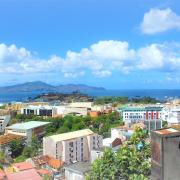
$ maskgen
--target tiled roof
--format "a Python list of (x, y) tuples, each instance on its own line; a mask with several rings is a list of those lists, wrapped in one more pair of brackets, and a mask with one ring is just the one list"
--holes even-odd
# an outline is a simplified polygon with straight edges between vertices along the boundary
[(1, 168), (0, 170), (0, 179), (4, 179), (5, 175), (5, 173)]
[(51, 172), (49, 170), (45, 169), (40, 169), (36, 171), (41, 175), (51, 175)]
[(11, 165), (19, 171), (27, 170), (28, 169), (32, 169), (33, 167), (30, 163), (24, 162), (20, 162), (22, 163), (13, 163), (15, 164)]
[(48, 162), (50, 166), (56, 169), (58, 169), (64, 165), (64, 162), (51, 157), (49, 160), (49, 162)]
[(35, 169), (28, 169), (30, 170), (26, 170), (10, 174), (7, 174), (7, 179), (10, 180), (42, 180), (41, 176), (37, 173)]
[(56, 159), (47, 155), (43, 155), (43, 156), (33, 158), (33, 160), (36, 166), (40, 166), (46, 164), (47, 164), (52, 167), (56, 169), (58, 169), (64, 165), (64, 162)]

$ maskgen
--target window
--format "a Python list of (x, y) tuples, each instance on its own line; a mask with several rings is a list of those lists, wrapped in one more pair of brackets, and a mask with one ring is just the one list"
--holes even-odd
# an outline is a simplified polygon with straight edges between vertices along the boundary
[(70, 142), (69, 145), (71, 147), (73, 147), (73, 142)]

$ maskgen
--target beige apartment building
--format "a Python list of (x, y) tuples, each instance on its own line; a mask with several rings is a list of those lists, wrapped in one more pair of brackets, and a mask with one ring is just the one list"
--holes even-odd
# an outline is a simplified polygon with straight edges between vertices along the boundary
[(64, 161), (66, 164), (70, 164), (74, 162), (81, 161), (86, 161), (90, 160), (90, 153), (92, 149), (98, 149), (102, 147), (102, 136), (99, 135), (95, 133), (89, 129), (86, 129), (82, 130), (56, 135), (51, 136), (43, 138), (43, 153), (44, 155), (48, 155), (60, 160)]

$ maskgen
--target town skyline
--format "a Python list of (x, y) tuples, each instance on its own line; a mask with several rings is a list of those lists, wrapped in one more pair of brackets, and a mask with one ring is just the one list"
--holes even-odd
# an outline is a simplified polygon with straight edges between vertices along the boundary
[(180, 57), (179, 53), (180, 41), (180, 10), (178, 1), (156, 1), (152, 0), (145, 4), (142, 0), (128, 1), (123, 3), (116, 0), (96, 1), (94, 0), (85, 2), (81, 0), (75, 2), (71, 1), (45, 1), (39, 0), (38, 2), (32, 1), (17, 1), (8, 0), (0, 3), (1, 26), (0, 35), (0, 73), (1, 79), (0, 86), (3, 86), (35, 81), (42, 81), (52, 85), (63, 84), (85, 84), (93, 86), (100, 86), (109, 89), (142, 89), (145, 87), (151, 89), (179, 89), (180, 81), (179, 77), (180, 73), (179, 68)]

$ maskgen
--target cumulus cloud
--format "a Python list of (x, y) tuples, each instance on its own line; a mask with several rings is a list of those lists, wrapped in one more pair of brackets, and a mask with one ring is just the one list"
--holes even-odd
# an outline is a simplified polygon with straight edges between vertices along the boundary
[(150, 46), (144, 47), (139, 49), (137, 53), (140, 60), (138, 66), (141, 69), (158, 69), (163, 67), (164, 59), (163, 53), (160, 48), (159, 48), (157, 44), (151, 44)]
[(143, 20), (140, 27), (142, 32), (145, 34), (153, 34), (168, 31), (166, 30), (176, 29), (180, 29), (180, 16), (178, 15), (169, 8), (163, 9), (153, 8), (149, 10), (151, 11), (145, 13), (144, 16)]
[(173, 71), (179, 71), (180, 67), (180, 54), (179, 50), (180, 44), (171, 44), (167, 43), (157, 44), (156, 43), (135, 49), (130, 48), (128, 42), (124, 41), (115, 41), (112, 40), (108, 41), (100, 41), (92, 45), (88, 48), (83, 48), (80, 52), (68, 51), (67, 52), (64, 58), (54, 55), (47, 59), (42, 59), (28, 50), (24, 48), (19, 48), (15, 45), (8, 46), (4, 44), (0, 44), (0, 73), (20, 73), (18, 74), (27, 73), (57, 73), (61, 74), (66, 78), (75, 78), (86, 75), (86, 73), (90, 73), (94, 76), (101, 78), (104, 78), (110, 76), (115, 72), (126, 74), (136, 71), (159, 70), (168, 72)]
[(63, 59), (59, 56), (53, 56), (48, 59), (42, 59), (38, 57), (29, 51), (24, 48), (18, 48), (14, 45), (8, 46), (4, 44), (0, 44), (0, 72), (13, 73), (31, 73), (46, 72), (50, 72), (54, 71), (61, 72), (66, 77), (75, 77), (84, 75), (87, 70), (91, 72), (94, 75), (100, 77), (106, 77), (111, 75), (111, 73), (114, 69), (118, 69), (121, 73), (122, 72), (128, 71), (129, 67), (135, 56), (135, 50), (129, 48), (128, 42), (116, 41), (111, 40), (109, 41), (100, 41), (97, 43), (93, 44), (88, 48), (84, 48), (79, 52), (68, 51)]
[(97, 71), (93, 72), (93, 74), (99, 77), (103, 77), (101, 78), (111, 76), (112, 72), (111, 74), (111, 71), (105, 70), (99, 70), (101, 71)]
[(154, 70), (159, 70), (169, 72), (175, 71), (179, 71), (180, 65), (180, 59), (179, 50), (180, 44), (175, 43), (163, 43), (161, 44), (152, 44), (148, 46), (141, 48), (137, 51), (137, 56), (139, 60), (137, 67), (140, 69), (149, 70), (153, 69)]

